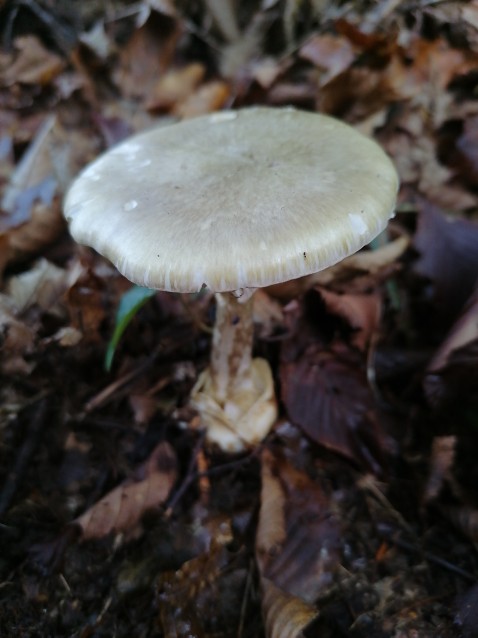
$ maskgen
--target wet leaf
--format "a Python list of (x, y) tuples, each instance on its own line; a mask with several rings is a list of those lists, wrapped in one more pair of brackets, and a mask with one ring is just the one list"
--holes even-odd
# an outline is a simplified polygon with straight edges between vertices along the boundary
[(105, 367), (108, 372), (111, 368), (114, 356), (117, 346), (124, 332), (131, 321), (140, 309), (149, 299), (155, 295), (157, 291), (135, 285), (122, 296), (117, 312), (115, 322), (115, 327), (113, 335), (109, 343), (105, 357)]

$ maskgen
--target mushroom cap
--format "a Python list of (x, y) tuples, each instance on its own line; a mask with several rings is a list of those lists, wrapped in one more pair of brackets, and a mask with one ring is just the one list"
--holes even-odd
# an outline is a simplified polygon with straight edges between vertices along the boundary
[(114, 263), (123, 276), (140, 285), (168, 291), (193, 292), (205, 286), (216, 292), (261, 287), (320, 271), (360, 249), (382, 231), (393, 213), (399, 180), (392, 162), (377, 144), (351, 127), (330, 117), (296, 110), (255, 107), (234, 111), (225, 111), (150, 130), (131, 137), (101, 156), (83, 171), (69, 190), (65, 202), (65, 213), (72, 235), (78, 242), (91, 246)]

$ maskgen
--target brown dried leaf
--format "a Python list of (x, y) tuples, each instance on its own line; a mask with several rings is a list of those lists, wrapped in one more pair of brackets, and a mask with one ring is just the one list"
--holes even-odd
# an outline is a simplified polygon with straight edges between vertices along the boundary
[(304, 629), (318, 616), (318, 612), (316, 608), (297, 597), (285, 592), (276, 586), (269, 579), (262, 577), (261, 584), (263, 594), (262, 607), (267, 638), (302, 638)]
[(314, 482), (302, 471), (296, 469), (288, 462), (281, 458), (275, 458), (267, 449), (262, 456), (262, 473), (261, 506), (256, 541), (256, 555), (260, 573), (284, 591), (309, 603), (315, 600), (319, 593), (331, 581), (331, 574), (337, 565), (340, 530), (338, 523), (331, 511), (328, 497), (320, 485)]
[(4, 54), (0, 60), (0, 86), (7, 87), (17, 83), (40, 85), (44, 86), (48, 84), (63, 70), (65, 63), (59, 56), (47, 50), (36, 36), (32, 35), (17, 37), (14, 42), (15, 51), (12, 55)]
[(371, 338), (377, 331), (379, 326), (381, 311), (381, 300), (378, 294), (358, 295), (360, 294), (338, 294), (323, 288), (316, 287), (325, 303), (328, 312), (332, 314), (340, 317), (346, 321), (354, 332), (351, 336), (350, 342), (360, 350), (365, 351)]
[(320, 77), (320, 85), (322, 86), (335, 77), (349, 68), (356, 56), (354, 49), (349, 40), (341, 36), (335, 36), (328, 34), (315, 34), (300, 48), (299, 55), (302, 58), (311, 62), (322, 69), (323, 73)]
[(230, 95), (230, 86), (225, 82), (218, 80), (203, 84), (199, 89), (187, 97), (183, 102), (179, 103), (173, 111), (174, 114), (182, 118), (187, 118), (194, 117), (219, 110), (224, 107)]
[(179, 103), (185, 101), (188, 97), (197, 87), (203, 79), (206, 72), (204, 65), (197, 62), (190, 64), (183, 68), (179, 69), (173, 69), (164, 74), (153, 88), (145, 107), (150, 110), (169, 110), (175, 107)]
[(132, 478), (128, 479), (110, 492), (73, 522), (81, 528), (82, 540), (88, 540), (101, 538), (111, 533), (127, 533), (132, 531), (138, 524), (146, 511), (153, 508), (157, 508), (165, 503), (176, 481), (177, 475), (177, 464), (175, 452), (169, 444), (162, 442), (154, 450), (146, 462), (137, 470)]

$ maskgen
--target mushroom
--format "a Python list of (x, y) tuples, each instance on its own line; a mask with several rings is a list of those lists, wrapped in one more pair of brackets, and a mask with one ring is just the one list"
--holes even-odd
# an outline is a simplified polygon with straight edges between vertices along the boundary
[(362, 248), (384, 229), (394, 209), (399, 180), (391, 161), (376, 143), (345, 124), (327, 116), (286, 108), (282, 109), (255, 107), (234, 111), (224, 111), (143, 132), (119, 144), (88, 166), (73, 184), (65, 199), (65, 215), (72, 235), (78, 242), (91, 246), (112, 261), (125, 277), (142, 286), (173, 292), (195, 292), (207, 287), (216, 294), (217, 306), (210, 365), (199, 378), (192, 392), (192, 404), (197, 408), (209, 440), (227, 451), (239, 451), (262, 440), (272, 427), (277, 413), (271, 369), (264, 359), (252, 357), (253, 334), (252, 295), (255, 289), (320, 271)]

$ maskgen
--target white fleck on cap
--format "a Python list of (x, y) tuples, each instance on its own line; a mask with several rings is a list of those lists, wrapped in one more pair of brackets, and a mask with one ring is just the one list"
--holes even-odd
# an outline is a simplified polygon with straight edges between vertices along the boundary
[(128, 139), (100, 157), (82, 172), (69, 191), (65, 203), (65, 213), (72, 235), (79, 242), (91, 246), (112, 261), (124, 276), (138, 284), (152, 288), (180, 292), (198, 291), (204, 285), (216, 292), (267, 286), (322, 270), (360, 249), (384, 229), (393, 212), (399, 180), (392, 162), (376, 143), (345, 124), (327, 116), (295, 110), (256, 107), (235, 111), (226, 111), (147, 131)]

